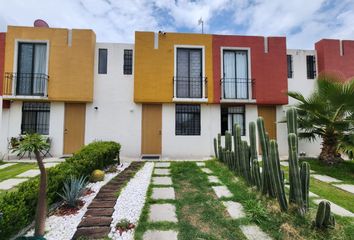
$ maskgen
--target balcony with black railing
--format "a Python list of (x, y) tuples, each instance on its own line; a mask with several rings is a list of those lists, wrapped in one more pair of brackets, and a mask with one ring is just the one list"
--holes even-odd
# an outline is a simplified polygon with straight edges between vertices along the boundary
[(254, 87), (255, 83), (253, 79), (243, 78), (222, 78), (220, 82), (221, 86), (221, 100), (238, 101), (248, 101), (255, 100), (255, 89)]
[(178, 77), (173, 77), (174, 90), (173, 94), (173, 98), (176, 99), (206, 99), (207, 97), (207, 78), (205, 77), (182, 77), (176, 76)]
[(43, 97), (48, 97), (48, 84), (49, 76), (45, 74), (39, 73), (14, 73), (6, 72), (4, 79), (4, 97)]

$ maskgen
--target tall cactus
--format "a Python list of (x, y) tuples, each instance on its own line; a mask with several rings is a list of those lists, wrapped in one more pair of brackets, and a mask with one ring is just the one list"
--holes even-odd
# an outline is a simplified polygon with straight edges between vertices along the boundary
[(267, 137), (264, 125), (264, 121), (262, 117), (258, 117), (257, 122), (257, 126), (260, 144), (261, 144), (262, 156), (263, 163), (262, 180), (262, 192), (265, 196), (267, 194), (270, 196), (274, 195), (273, 194), (271, 181), (269, 173), (269, 161)]
[(237, 124), (235, 124), (234, 127), (234, 143), (235, 149), (234, 147), (235, 155), (235, 168), (237, 175), (241, 175), (241, 139), (241, 129), (239, 125)]
[(282, 182), (282, 174), (279, 167), (279, 159), (278, 155), (277, 144), (275, 140), (271, 140), (270, 143), (270, 149), (269, 153), (270, 159), (269, 163), (271, 171), (270, 172), (271, 177), (273, 184), (274, 182), (276, 196), (279, 204), (282, 211), (287, 211), (288, 207), (288, 206), (286, 198), (284, 186)]
[(247, 141), (242, 141), (242, 150), (243, 158), (241, 158), (242, 160), (242, 170), (243, 174), (242, 174), (247, 182), (250, 183), (251, 183), (250, 166), (250, 156), (249, 147)]
[(300, 172), (301, 186), (303, 201), (305, 210), (307, 211), (309, 208), (309, 193), (310, 175), (310, 165), (306, 162), (302, 162), (300, 166)]
[(259, 164), (258, 159), (253, 159), (252, 164), (252, 172), (254, 184), (256, 185), (258, 190), (261, 190), (262, 188), (262, 179), (261, 177)]
[(218, 151), (217, 140), (215, 137), (213, 142), (214, 146), (214, 150), (215, 158), (218, 159), (219, 158), (218, 155)]
[(227, 151), (231, 151), (232, 150), (232, 146), (231, 133), (228, 131), (226, 131), (225, 134), (225, 147)]
[(253, 159), (258, 159), (257, 149), (256, 138), (256, 126), (255, 122), (250, 122), (249, 125), (249, 129), (250, 147), (250, 151), (251, 159), (253, 162)]
[(306, 212), (305, 211), (302, 194), (300, 175), (298, 163), (298, 157), (296, 149), (297, 136), (293, 133), (288, 134), (289, 154), (289, 169), (290, 189), (292, 190), (293, 198), (294, 203), (297, 205), (299, 213), (302, 215)]
[[(288, 135), (292, 133), (296, 135), (297, 137), (297, 131), (298, 127), (297, 120), (297, 113), (295, 108), (290, 108), (286, 111), (287, 127), (288, 131)], [(290, 184), (289, 195), (289, 200), (291, 203), (295, 203), (294, 188), (294, 186), (292, 186), (292, 176), (293, 174), (291, 172), (293, 168), (289, 168), (289, 180)], [(296, 155), (298, 155), (298, 140), (296, 140)], [(289, 149), (289, 162), (290, 160), (291, 155)]]
[(315, 220), (313, 223), (317, 228), (333, 228), (335, 225), (335, 221), (334, 217), (331, 213), (330, 203), (327, 201), (321, 201), (319, 204)]

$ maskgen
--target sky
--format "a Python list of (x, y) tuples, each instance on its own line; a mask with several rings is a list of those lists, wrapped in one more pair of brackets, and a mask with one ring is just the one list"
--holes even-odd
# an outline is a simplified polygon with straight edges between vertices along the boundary
[(201, 25), (198, 25), (198, 20), (202, 17), (204, 28), (204, 33), (223, 34), (269, 36), (287, 36), (287, 48), (300, 49), (313, 49), (315, 42), (323, 38), (354, 39), (354, 0), (270, 0), (266, 1), (256, 0), (120, 0), (0, 0), (0, 32), (6, 31), (8, 25), (32, 26), (35, 19), (44, 19), (50, 27), (69, 28), (87, 28), (95, 30), (97, 42), (107, 42), (134, 43), (134, 31), (155, 31), (201, 33)]

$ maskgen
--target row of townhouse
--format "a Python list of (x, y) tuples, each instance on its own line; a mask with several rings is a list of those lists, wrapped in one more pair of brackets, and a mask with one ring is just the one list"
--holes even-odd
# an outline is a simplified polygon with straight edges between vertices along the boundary
[[(213, 155), (213, 138), (220, 132), (230, 131), (235, 123), (241, 124), (243, 139), (248, 139), (248, 123), (260, 116), (264, 116), (266, 128), (271, 138), (277, 139), (280, 147), (280, 154), (287, 155), (286, 125), (282, 123), (287, 105), (296, 103), (285, 94), (288, 90), (301, 92), (307, 96), (314, 88), (316, 75), (320, 72), (334, 72), (348, 78), (354, 76), (354, 41), (322, 40), (315, 44), (315, 50), (287, 50), (285, 37), (240, 36), (201, 34), (135, 32), (135, 44), (105, 43), (96, 43), (95, 33), (91, 30), (9, 26), (6, 33), (0, 33), (0, 152), (11, 155), (8, 149), (11, 138), (29, 132), (36, 132), (46, 136), (51, 140), (51, 154), (57, 156), (74, 153), (83, 145), (96, 140), (113, 140), (122, 143), (122, 156), (128, 157), (155, 156), (184, 159), (207, 157)], [(298, 149), (308, 155), (317, 155), (320, 149), (319, 142), (310, 143), (302, 141)]]

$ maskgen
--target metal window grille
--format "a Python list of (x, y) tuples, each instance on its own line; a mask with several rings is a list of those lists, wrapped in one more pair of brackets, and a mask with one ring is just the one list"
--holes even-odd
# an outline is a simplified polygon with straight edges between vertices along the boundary
[(307, 78), (310, 79), (315, 79), (316, 77), (316, 61), (315, 56), (311, 55), (310, 56), (306, 56), (307, 70)]
[(133, 54), (133, 50), (126, 50), (128, 49), (124, 50), (124, 60), (123, 71), (125, 75), (131, 75), (132, 73), (132, 68), (133, 58), (132, 60)]
[(48, 135), (49, 133), (49, 127), (50, 107), (50, 103), (38, 102), (24, 102), (22, 108), (22, 117), (21, 130), (21, 134), (30, 133), (36, 133), (44, 135)]
[(292, 55), (287, 55), (287, 66), (288, 74), (288, 78), (293, 78), (293, 60)]
[(107, 74), (107, 63), (108, 51), (109, 50), (100, 48), (99, 50), (98, 63), (98, 73), (101, 74)]
[[(239, 124), (241, 128), (241, 136), (245, 136), (246, 131), (245, 124), (246, 124), (245, 117), (245, 107), (243, 106), (222, 106), (221, 109), (221, 125), (222, 135), (225, 135), (225, 132), (228, 131), (233, 132), (234, 130), (234, 126), (235, 124)], [(231, 124), (231, 128), (230, 130), (229, 126)], [(234, 119), (238, 119), (240, 121), (238, 121)], [(229, 123), (230, 119), (231, 121), (229, 125)]]
[(176, 122), (175, 129), (176, 135), (200, 135), (201, 130), (200, 111), (200, 105), (193, 105), (177, 104), (176, 107)]

